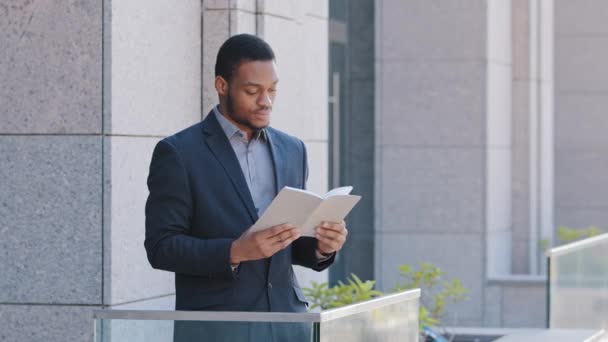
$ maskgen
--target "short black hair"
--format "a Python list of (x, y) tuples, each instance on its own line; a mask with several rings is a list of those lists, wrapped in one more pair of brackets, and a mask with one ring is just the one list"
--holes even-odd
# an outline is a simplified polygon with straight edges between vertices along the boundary
[(222, 76), (226, 81), (230, 80), (234, 72), (240, 63), (248, 61), (264, 61), (275, 60), (275, 56), (273, 51), (269, 44), (257, 36), (249, 34), (239, 34), (231, 37), (223, 43), (218, 52), (215, 67), (215, 76)]

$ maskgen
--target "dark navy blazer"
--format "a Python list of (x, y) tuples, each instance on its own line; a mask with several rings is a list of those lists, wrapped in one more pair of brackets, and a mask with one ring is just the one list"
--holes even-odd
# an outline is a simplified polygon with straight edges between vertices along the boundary
[[(320, 263), (315, 254), (316, 242), (314, 238), (302, 237), (270, 258), (241, 263), (236, 273), (232, 272), (229, 262), (230, 244), (258, 219), (251, 195), (236, 156), (226, 136), (214, 115), (210, 114), (203, 121), (160, 141), (154, 150), (148, 178), (149, 196), (146, 205), (146, 230), (145, 247), (150, 264), (157, 269), (175, 272), (176, 310), (268, 311), (281, 312), (306, 312), (306, 299), (302, 293), (295, 276), (292, 265), (299, 265), (321, 271), (333, 263), (335, 256)], [(274, 165), (277, 191), (284, 186), (304, 188), (307, 176), (307, 158), (304, 143), (298, 139), (269, 127), (267, 131)]]

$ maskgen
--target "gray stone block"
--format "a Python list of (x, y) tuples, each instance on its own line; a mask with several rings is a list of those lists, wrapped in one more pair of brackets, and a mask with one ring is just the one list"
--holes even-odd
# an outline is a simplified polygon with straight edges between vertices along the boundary
[(529, 223), (530, 208), (528, 198), (527, 196), (512, 196), (512, 205), (513, 231), (513, 237), (516, 239), (525, 239), (529, 238), (529, 231), (530, 221)]
[(106, 202), (106, 206), (110, 206), (111, 214), (110, 220), (104, 221), (104, 231), (111, 236), (104, 245), (104, 257), (109, 259), (107, 263), (109, 268), (104, 271), (109, 274), (109, 281), (104, 282), (104, 286), (110, 288), (106, 290), (105, 304), (113, 305), (167, 294), (175, 292), (173, 273), (153, 269), (149, 264), (144, 248), (145, 230), (145, 217), (144, 212), (148, 191), (146, 183), (152, 152), (158, 139), (152, 138), (128, 137), (109, 137), (110, 142), (111, 172), (106, 177), (106, 191), (110, 192), (110, 201)]
[(376, 176), (381, 178), (376, 200), (382, 224), (376, 227), (376, 231), (385, 231), (409, 233), (481, 233), (484, 226), (484, 189), (482, 172), (485, 167), (482, 163), (484, 159), (482, 150), (473, 148), (409, 148), (385, 146), (381, 152), (381, 173)]
[(206, 115), (218, 102), (218, 98), (214, 83), (215, 75), (215, 64), (218, 51), (223, 42), (230, 37), (230, 11), (224, 10), (203, 11), (203, 37), (202, 42), (203, 46), (202, 57), (202, 91), (203, 115)]
[(164, 296), (158, 297), (140, 300), (124, 304), (110, 306), (109, 308), (115, 310), (175, 310), (175, 294), (171, 294)]
[(92, 306), (71, 306), (49, 305), (10, 305), (0, 304), (0, 341), (34, 341), (57, 342), (71, 341), (78, 342), (94, 342), (94, 328), (92, 316), (92, 311), (101, 308)]
[(485, 119), (486, 123), (485, 144), (492, 147), (499, 147), (503, 148), (511, 146), (512, 134), (511, 124), (512, 118), (512, 98), (511, 94), (512, 90), (512, 74), (511, 67), (497, 63), (488, 63), (487, 67), (487, 89), (485, 93), (486, 109)]
[(485, 118), (486, 66), (479, 62), (432, 62), (384, 62), (376, 82), (381, 90), (378, 100), (382, 106), (382, 111), (376, 113), (379, 117), (381, 140), (383, 144), (407, 145), (473, 145), (480, 146), (483, 142), (483, 135), (486, 123)]
[(205, 10), (210, 9), (212, 10), (217, 9), (236, 9), (245, 10), (251, 12), (255, 12), (257, 7), (257, 0), (206, 0), (202, 1)]
[(512, 221), (514, 238), (529, 238), (530, 197), (529, 170), (529, 164), (528, 147), (516, 146), (512, 150), (513, 155), (511, 167), (512, 174), (511, 183), (511, 189)]
[(513, 78), (516, 80), (521, 80), (528, 79), (530, 75), (529, 69), (530, 65), (529, 56), (530, 46), (529, 37), (530, 33), (529, 29), (530, 25), (529, 23), (530, 17), (529, 8), (530, 10), (529, 0), (511, 0), (512, 8), (512, 56)]
[(484, 304), (483, 327), (502, 327), (502, 288), (499, 286), (486, 286), (484, 293)]
[(530, 266), (529, 257), (530, 239), (515, 239), (514, 237), (512, 244), (512, 274), (528, 274)]
[(509, 328), (546, 328), (546, 288), (544, 283), (535, 285), (505, 285), (503, 288), (503, 326)]
[[(526, 80), (514, 80), (512, 83), (512, 114), (510, 115), (511, 119), (511, 133), (512, 137), (511, 142), (513, 146), (525, 146), (526, 148), (529, 146), (530, 124), (530, 90), (531, 82)], [(513, 68), (513, 72), (515, 72), (515, 65)]]
[(608, 17), (608, 3), (601, 0), (579, 0), (575, 1), (569, 0), (556, 0), (554, 5), (555, 11), (555, 31), (557, 35), (576, 34), (608, 34), (608, 26), (605, 19)]
[(485, 207), (486, 225), (487, 231), (491, 231), (510, 230), (512, 225), (511, 196), (512, 196), (511, 175), (511, 149), (488, 148), (486, 154), (486, 160), (485, 197), (486, 209)]
[[(555, 212), (555, 227), (558, 228), (562, 226), (573, 228), (587, 228), (591, 226), (595, 226), (601, 229), (605, 232), (608, 232), (608, 207), (599, 207), (577, 208), (561, 207), (557, 206)], [(555, 235), (557, 238), (557, 230)]]
[(139, 1), (112, 1), (111, 38), (111, 63), (103, 67), (112, 67), (111, 94), (105, 94), (111, 97), (111, 127), (106, 127), (107, 133), (126, 135), (170, 135), (201, 120), (201, 2), (197, 0), (180, 1), (169, 5), (163, 1)]
[(0, 302), (19, 303), (60, 303), (97, 304), (101, 303), (102, 252), (101, 247), (102, 170), (101, 159), (101, 138), (84, 136), (2, 136), (0, 140), (0, 173), (2, 198), (0, 204), (0, 248), (2, 255), (0, 265)]
[(605, 109), (608, 104), (608, 100), (605, 95), (601, 94), (594, 95), (590, 94), (562, 94), (556, 97), (555, 134), (555, 145), (559, 148), (574, 148), (579, 149), (590, 148), (594, 148), (603, 150), (608, 148), (608, 136), (605, 134), (608, 129), (608, 117)]
[(0, 4), (0, 72), (0, 111), (2, 119), (0, 133), (101, 133), (102, 17), (102, 1), (85, 0), (76, 2), (56, 1), (5, 3)]
[(441, 268), (446, 274), (446, 279), (459, 278), (464, 286), (470, 291), (468, 295), (471, 299), (448, 307), (442, 323), (449, 326), (480, 326), (483, 321), (483, 304), (484, 298), (483, 285), (484, 249), (481, 235), (475, 234), (385, 234), (381, 233), (376, 235), (376, 278), (378, 279), (380, 288), (387, 291), (393, 288), (395, 284), (401, 281), (398, 270), (399, 264), (408, 264), (415, 267), (419, 266), (421, 262), (429, 262)]
[[(530, 82), (522, 80), (514, 80), (512, 88), (512, 112), (511, 119), (512, 125), (511, 170), (512, 174), (511, 179), (511, 196), (513, 232), (514, 243), (513, 248), (514, 254), (517, 248), (515, 240), (520, 239), (529, 239), (530, 189), (529, 146), (530, 136), (529, 97), (529, 90)], [(519, 270), (522, 269), (517, 265), (521, 264), (518, 257), (513, 255), (513, 268)], [(513, 70), (515, 74), (516, 64), (514, 61)], [(518, 6), (521, 6), (521, 0), (517, 0)], [(513, 15), (518, 15), (517, 12)]]
[(589, 35), (587, 36), (557, 36), (555, 40), (555, 81), (556, 99), (558, 99), (563, 92), (591, 93), (608, 92), (608, 67), (605, 63), (608, 58), (608, 35)]
[(413, 0), (411, 1), (382, 1), (376, 2), (378, 39), (378, 54), (380, 58), (394, 60), (453, 59), (481, 60), (486, 54), (486, 24), (487, 18), (485, 1), (478, 0), (461, 2), (457, 1), (440, 1), (430, 2), (426, 0)]
[(557, 149), (555, 156), (555, 204), (559, 207), (582, 208), (601, 207), (605, 208), (608, 207), (608, 178), (604, 175), (608, 174), (608, 159), (606, 158), (605, 151), (601, 149), (587, 150), (577, 150)]

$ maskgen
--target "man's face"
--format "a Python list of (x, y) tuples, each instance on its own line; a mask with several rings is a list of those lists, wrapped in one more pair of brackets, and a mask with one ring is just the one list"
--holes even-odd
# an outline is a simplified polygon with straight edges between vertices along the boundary
[(241, 127), (250, 129), (254, 131), (267, 127), (270, 121), (270, 116), (275, 99), (278, 80), (274, 61), (248, 61), (240, 64), (233, 74), (232, 78), (227, 85), (227, 91), (225, 94), (227, 115)]

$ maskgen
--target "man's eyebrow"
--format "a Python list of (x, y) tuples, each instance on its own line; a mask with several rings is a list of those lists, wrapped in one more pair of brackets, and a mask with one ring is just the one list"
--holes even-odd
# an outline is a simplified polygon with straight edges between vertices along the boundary
[[(248, 81), (244, 83), (243, 86), (261, 86), (263, 85), (254, 82)], [(278, 79), (273, 82), (273, 85), (276, 85), (279, 81)]]

